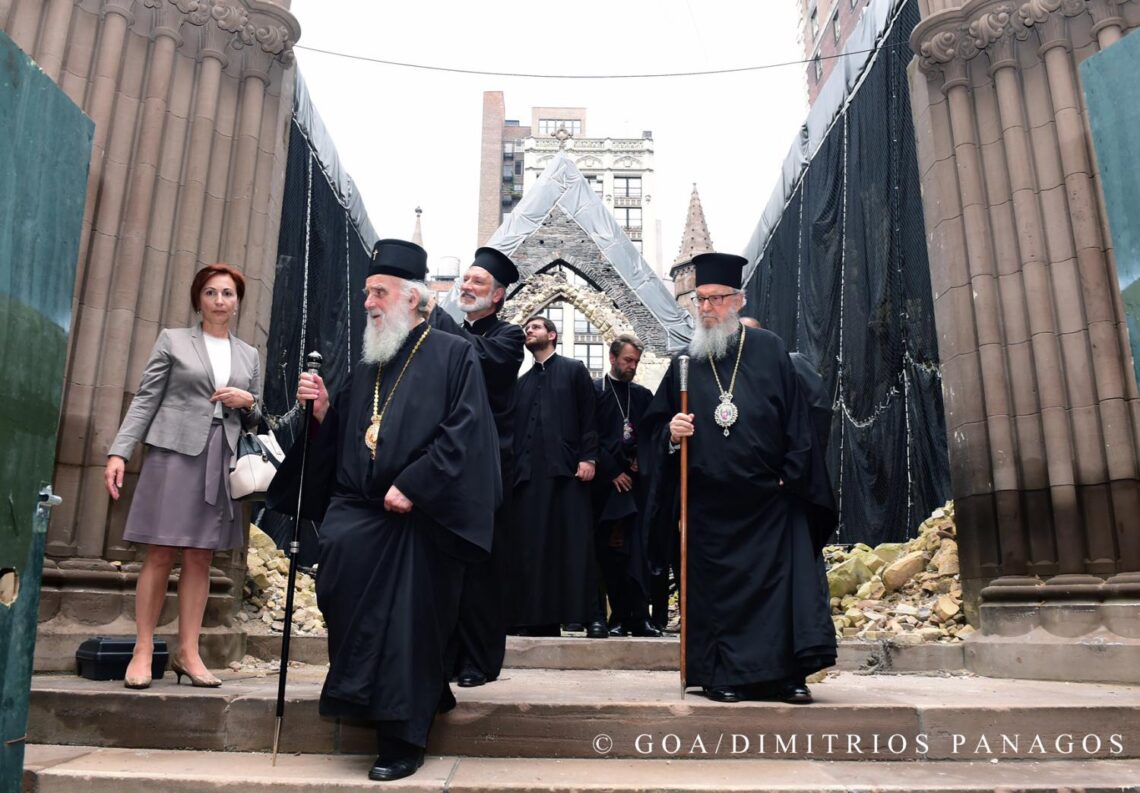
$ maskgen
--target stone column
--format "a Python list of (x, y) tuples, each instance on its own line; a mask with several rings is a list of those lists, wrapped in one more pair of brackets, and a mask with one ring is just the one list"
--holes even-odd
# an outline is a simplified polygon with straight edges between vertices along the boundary
[(1140, 24), (1140, 3), (1124, 0), (925, 0), (911, 43), (917, 55), (911, 83), (947, 409), (947, 425), (967, 612), (982, 629), (966, 653), (972, 668), (985, 674), (1140, 681), (1140, 530), (1135, 523), (1140, 510), (1140, 405), (1102, 209), (1076, 65)]
[[(138, 568), (134, 549), (120, 539), (142, 452), (130, 465), (123, 499), (111, 504), (101, 482), (106, 451), (137, 385), (159, 329), (191, 322), (188, 287), (195, 269), (223, 255), (250, 275), (238, 334), (264, 351), (268, 320), (246, 322), (246, 309), (269, 305), (272, 287), (293, 88), (292, 45), (301, 33), (284, 0), (0, 0), (0, 24), (97, 123), (74, 302), (75, 310), (55, 477), (56, 489), (65, 499), (50, 526), (37, 651), (38, 669), (69, 668), (78, 638), (97, 633), (133, 633), (133, 587)], [(203, 651), (216, 663), (241, 653), (241, 633), (231, 625), (243, 578), (244, 551), (219, 555), (213, 572)], [(159, 631), (175, 633), (173, 608), (166, 608)], [(237, 152), (230, 153), (237, 123)]]

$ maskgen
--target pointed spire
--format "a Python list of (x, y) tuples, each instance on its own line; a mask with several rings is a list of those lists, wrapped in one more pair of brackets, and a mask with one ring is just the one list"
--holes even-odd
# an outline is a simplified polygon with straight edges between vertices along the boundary
[(706, 222), (698, 193), (696, 184), (694, 182), (690, 202), (686, 225), (682, 238), (679, 254), (674, 262), (674, 266), (689, 262), (695, 255), (706, 252), (712, 252), (714, 248)]
[(423, 240), (421, 224), (421, 219), (422, 209), (418, 205), (415, 209), (416, 220), (414, 232), (412, 238), (412, 242), (413, 242), (423, 248)]

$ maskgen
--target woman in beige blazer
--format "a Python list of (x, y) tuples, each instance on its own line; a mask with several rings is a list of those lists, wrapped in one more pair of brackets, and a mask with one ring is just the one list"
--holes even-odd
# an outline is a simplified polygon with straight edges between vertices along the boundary
[(259, 421), (260, 367), (256, 350), (230, 333), (229, 326), (244, 295), (245, 281), (239, 271), (221, 263), (202, 268), (192, 281), (190, 299), (201, 322), (189, 328), (165, 329), (159, 335), (135, 395), (108, 454), (104, 483), (113, 500), (119, 498), (126, 463), (139, 441), (149, 447), (134, 494), (123, 539), (149, 545), (136, 588), (137, 639), (124, 684), (130, 689), (150, 686), (154, 632), (165, 597), (169, 576), (179, 549), (183, 554), (178, 586), (179, 646), (170, 663), (179, 683), (185, 674), (195, 686), (218, 686), (221, 681), (209, 672), (199, 655), (198, 640), (209, 589), (209, 572), (214, 551), (242, 547), (245, 529), (241, 505), (230, 497), (229, 474), (241, 428), (254, 429)]

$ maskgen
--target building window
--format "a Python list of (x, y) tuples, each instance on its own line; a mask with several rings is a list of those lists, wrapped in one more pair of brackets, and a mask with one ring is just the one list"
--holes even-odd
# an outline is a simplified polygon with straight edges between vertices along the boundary
[(822, 62), (818, 55), (813, 58), (813, 63), (816, 82), (819, 82), (822, 78), (823, 71)]
[(818, 37), (819, 33), (818, 10), (813, 8), (810, 15), (810, 25), (813, 43)]
[(614, 176), (614, 196), (619, 197), (640, 198), (642, 194), (642, 181), (640, 176)]
[(639, 253), (644, 253), (643, 248), (643, 240), (630, 240)]
[(591, 343), (587, 344), (574, 344), (574, 358), (582, 362), (590, 370), (592, 374), (599, 375), (603, 372), (604, 364), (604, 345), (599, 343)]
[(602, 197), (604, 188), (603, 180), (601, 175), (590, 174), (585, 176), (585, 178), (593, 192), (600, 198)]
[(599, 329), (595, 326), (584, 316), (576, 312), (575, 319), (575, 335), (583, 335), (587, 334), (596, 335), (600, 333)]
[(567, 132), (576, 137), (581, 134), (581, 121), (577, 119), (540, 119), (539, 124), (539, 134), (542, 138), (551, 136), (561, 128), (565, 128)]
[(558, 341), (561, 342), (563, 317), (563, 308), (561, 304), (557, 304), (548, 307), (539, 314), (539, 316), (544, 316), (550, 319), (555, 325), (558, 335)]
[(642, 226), (642, 211), (640, 207), (623, 207), (614, 209), (614, 213), (620, 225), (625, 229), (640, 229)]
[(503, 179), (508, 182), (512, 181), (515, 173), (515, 166), (514, 162), (504, 162), (503, 164), (502, 171)]
[(834, 41), (837, 46), (839, 44), (841, 31), (840, 20), (838, 13), (837, 12), (832, 24)]

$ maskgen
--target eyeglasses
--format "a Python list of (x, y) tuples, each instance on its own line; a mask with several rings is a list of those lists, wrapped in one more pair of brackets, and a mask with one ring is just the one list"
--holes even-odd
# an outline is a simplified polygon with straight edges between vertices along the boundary
[(690, 295), (689, 299), (693, 305), (700, 307), (707, 302), (713, 307), (719, 307), (723, 304), (724, 300), (740, 293), (739, 291), (732, 291), (734, 292), (706, 296)]

